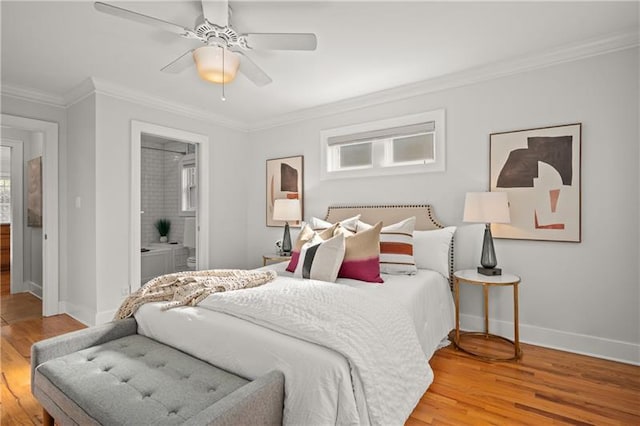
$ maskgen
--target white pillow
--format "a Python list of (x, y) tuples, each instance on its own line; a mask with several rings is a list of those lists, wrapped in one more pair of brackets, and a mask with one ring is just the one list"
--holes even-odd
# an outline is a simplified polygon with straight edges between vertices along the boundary
[(332, 282), (336, 281), (345, 253), (345, 235), (339, 234), (327, 240), (324, 240), (316, 234), (311, 240), (303, 245), (301, 249), (299, 259), (294, 273), (294, 277)]
[(449, 278), (449, 251), (453, 236), (456, 230), (456, 226), (452, 226), (441, 229), (425, 231), (414, 231), (413, 235), (414, 251), (414, 258), (418, 269), (428, 269), (441, 273), (445, 278)]
[[(315, 231), (323, 230), (331, 227), (333, 224), (324, 220), (312, 216), (310, 223), (311, 228)], [(338, 223), (344, 228), (355, 233), (360, 216), (358, 215), (341, 221)]]
[[(380, 272), (389, 274), (400, 275), (412, 275), (418, 272), (414, 258), (414, 247), (413, 236), (416, 218), (411, 217), (400, 222), (383, 227), (380, 232)], [(371, 228), (371, 225), (358, 221), (357, 229), (359, 232)]]

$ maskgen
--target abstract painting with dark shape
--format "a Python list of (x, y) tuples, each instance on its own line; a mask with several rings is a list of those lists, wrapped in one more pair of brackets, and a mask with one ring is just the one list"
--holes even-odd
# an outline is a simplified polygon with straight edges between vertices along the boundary
[(514, 150), (510, 152), (507, 160), (498, 177), (496, 186), (502, 188), (521, 188), (534, 186), (533, 179), (538, 177), (538, 162), (540, 161), (548, 164), (558, 171), (564, 185), (570, 186), (572, 182), (572, 136), (561, 136), (557, 137), (527, 137), (527, 148)]
[(280, 172), (281, 176), (281, 191), (286, 192), (298, 192), (298, 171), (293, 167), (285, 163), (282, 163)]

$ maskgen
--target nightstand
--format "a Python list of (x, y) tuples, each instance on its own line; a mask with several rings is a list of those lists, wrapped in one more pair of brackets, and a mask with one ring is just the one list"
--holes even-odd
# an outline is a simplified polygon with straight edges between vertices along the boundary
[[(520, 277), (513, 274), (506, 273), (496, 276), (488, 276), (480, 274), (475, 270), (463, 270), (454, 272), (454, 287), (456, 326), (453, 338), (454, 345), (459, 349), (471, 355), (490, 361), (498, 361), (517, 360), (522, 356), (522, 352), (520, 348), (519, 335), (518, 298), (518, 286), (521, 280)], [(513, 289), (514, 311), (514, 339), (513, 341), (504, 337), (489, 333), (489, 317), (488, 294), (490, 286), (511, 286)], [(465, 332), (460, 332), (460, 283), (472, 285), (482, 285), (484, 304), (484, 332), (473, 332), (469, 331)], [(474, 336), (474, 335), (506, 341), (514, 346), (514, 356), (502, 358), (492, 357), (464, 347), (462, 341), (465, 336)]]
[(267, 264), (288, 261), (291, 259), (291, 256), (287, 256), (275, 254), (266, 254), (262, 256), (263, 260), (263, 266), (266, 266)]

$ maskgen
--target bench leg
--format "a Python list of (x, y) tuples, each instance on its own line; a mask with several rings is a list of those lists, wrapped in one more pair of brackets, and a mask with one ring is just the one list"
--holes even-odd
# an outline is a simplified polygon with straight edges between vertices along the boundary
[(54, 420), (52, 416), (43, 408), (43, 426), (54, 426)]

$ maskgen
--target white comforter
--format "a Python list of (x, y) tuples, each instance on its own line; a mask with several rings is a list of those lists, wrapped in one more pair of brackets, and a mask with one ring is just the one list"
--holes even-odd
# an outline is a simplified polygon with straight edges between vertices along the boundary
[[(271, 284), (241, 291), (215, 294), (201, 302), (200, 307), (229, 314), (282, 333), (329, 348), (341, 354), (348, 360), (354, 385), (362, 388), (365, 398), (361, 403), (366, 404), (370, 423), (378, 425), (401, 424), (409, 415), (433, 379), (433, 374), (418, 341), (412, 322), (405, 309), (390, 301), (383, 304), (380, 299), (343, 285), (309, 280), (305, 281), (286, 277), (280, 277)], [(368, 419), (360, 419), (364, 424)]]
[[(135, 315), (139, 333), (175, 347), (228, 371), (252, 380), (276, 368), (285, 374), (284, 425), (299, 425), (368, 424), (370, 417), (367, 409), (375, 404), (366, 402), (361, 378), (357, 379), (346, 358), (335, 350), (300, 339), (235, 316), (210, 310), (204, 306), (185, 307), (162, 311), (162, 302), (143, 305)], [(413, 325), (404, 328), (418, 333), (425, 360), (421, 368), (428, 368), (427, 384), (431, 382), (431, 371), (426, 363), (440, 342), (453, 327), (453, 302), (447, 281), (438, 273), (421, 269), (415, 276), (384, 276), (384, 285), (373, 285), (352, 280), (338, 279), (340, 285), (358, 292), (358, 305), (363, 298), (377, 298), (381, 303), (401, 306), (413, 320)], [(287, 275), (283, 265), (270, 265), (280, 274)], [(343, 321), (348, 321), (352, 307), (344, 310)], [(399, 419), (392, 423), (399, 424), (405, 419)], [(396, 398), (407, 398), (399, 393)]]

